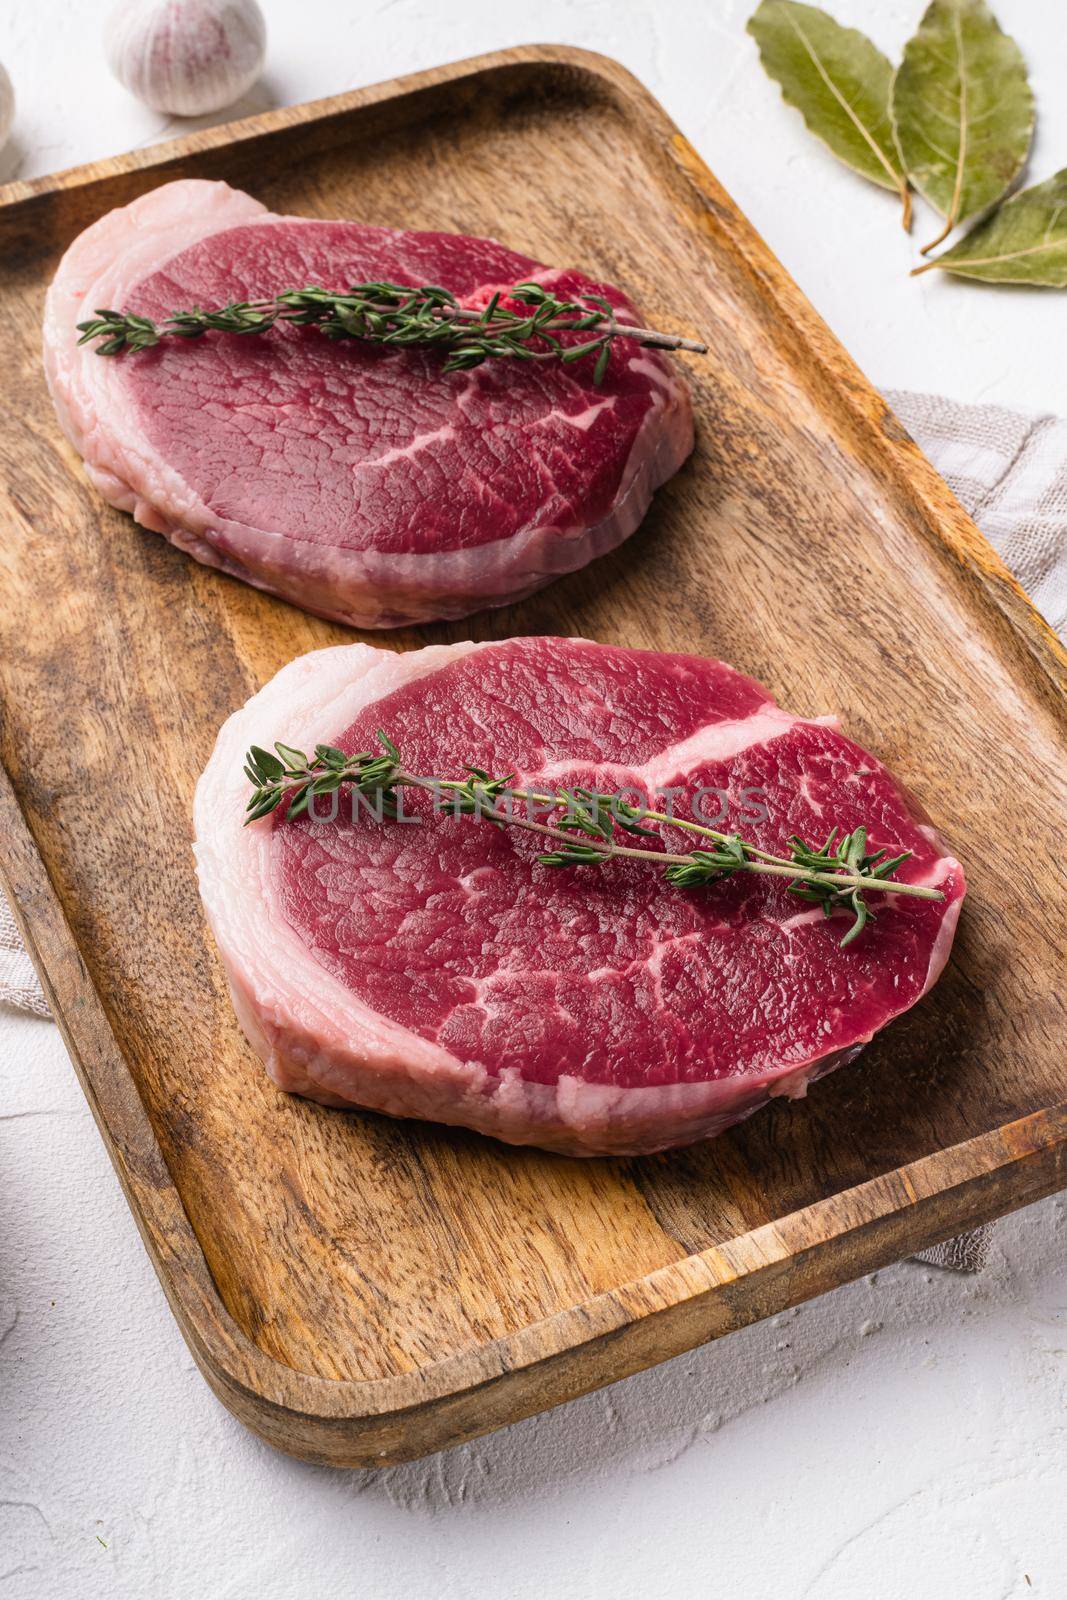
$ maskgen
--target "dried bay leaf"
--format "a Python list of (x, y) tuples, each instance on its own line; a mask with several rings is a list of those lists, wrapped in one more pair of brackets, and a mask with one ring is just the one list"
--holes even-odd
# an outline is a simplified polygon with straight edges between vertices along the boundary
[(1067, 287), (1067, 167), (1047, 180), (1016, 194), (943, 255), (914, 270), (923, 272), (939, 268), (955, 274), (985, 281), (1052, 287)]
[(904, 228), (910, 227), (910, 194), (893, 134), (889, 103), (893, 72), (890, 62), (862, 32), (841, 26), (822, 10), (795, 0), (763, 0), (746, 25), (756, 41), (765, 70), (779, 85), (786, 103), (800, 111), (808, 128), (848, 165), (874, 183), (896, 192), (902, 200)]
[(1034, 126), (1034, 104), (1022, 55), (1014, 41), (1003, 33), (984, 0), (931, 0), (914, 37), (907, 43), (892, 89), (892, 117), (900, 154), (911, 182), (946, 219), (944, 230), (924, 248), (924, 253), (941, 242), (956, 225), (992, 205), (1005, 193), (1025, 164)]

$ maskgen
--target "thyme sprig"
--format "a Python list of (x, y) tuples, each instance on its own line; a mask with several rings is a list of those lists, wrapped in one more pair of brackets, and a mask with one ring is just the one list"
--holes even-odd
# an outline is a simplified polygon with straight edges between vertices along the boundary
[[(317, 745), (313, 757), (279, 741), (272, 752), (252, 745), (243, 770), (254, 788), (247, 806), (246, 825), (286, 805), (289, 820), (305, 814), (315, 797), (332, 793), (346, 785), (365, 798), (372, 798), (386, 817), (400, 816), (402, 788), (428, 791), (441, 806), (446, 796), (455, 814), (530, 831), (550, 840), (554, 847), (536, 858), (546, 867), (594, 866), (620, 857), (663, 868), (666, 882), (681, 889), (694, 888), (742, 871), (784, 878), (789, 892), (820, 907), (826, 917), (843, 910), (853, 918), (840, 946), (848, 946), (876, 916), (865, 897), (874, 891), (936, 901), (945, 898), (939, 889), (896, 881), (891, 876), (912, 854), (868, 850), (865, 826), (843, 835), (835, 828), (822, 846), (813, 847), (797, 835), (790, 836), (788, 856), (766, 851), (737, 835), (662, 812), (634, 807), (615, 796), (579, 786), (542, 792), (515, 786), (515, 773), (495, 778), (482, 768), (467, 765), (464, 779), (425, 777), (407, 771), (397, 748), (383, 730), (377, 730), (378, 751), (349, 754), (333, 746)], [(658, 841), (660, 836), (645, 823), (658, 822), (704, 836), (713, 844), (684, 854), (620, 844), (616, 831)], [(515, 803), (564, 813), (551, 824), (514, 811)]]
[[(381, 345), (437, 347), (447, 354), (444, 372), (472, 369), (492, 356), (528, 361), (558, 360), (565, 364), (595, 357), (593, 383), (601, 384), (615, 338), (628, 337), (644, 345), (706, 353), (707, 345), (679, 336), (619, 323), (608, 300), (592, 294), (580, 300), (560, 300), (536, 282), (525, 282), (494, 295), (482, 310), (461, 307), (452, 292), (435, 285), (411, 287), (388, 282), (367, 282), (337, 293), (317, 286), (287, 290), (270, 299), (230, 303), (220, 308), (177, 311), (160, 324), (144, 315), (99, 308), (92, 319), (78, 323), (79, 345), (98, 340), (97, 353), (108, 356), (147, 349), (166, 339), (196, 339), (211, 330), (242, 335), (262, 334), (279, 322), (316, 327), (329, 339), (354, 338)], [(588, 334), (578, 342), (564, 343), (563, 335)], [(505, 299), (523, 308), (520, 312), (503, 303)]]

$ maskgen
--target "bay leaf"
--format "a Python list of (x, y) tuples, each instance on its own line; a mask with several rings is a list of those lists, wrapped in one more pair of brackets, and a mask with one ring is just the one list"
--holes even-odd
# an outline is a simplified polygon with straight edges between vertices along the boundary
[(945, 217), (945, 228), (922, 252), (935, 248), (953, 228), (996, 202), (1008, 189), (1025, 164), (1034, 128), (1034, 102), (1021, 52), (1013, 40), (1003, 32), (984, 0), (932, 0), (913, 38), (907, 43), (892, 89), (892, 115), (898, 148), (911, 183)]
[(994, 282), (1026, 284), (1050, 287), (1067, 287), (1067, 168), (1060, 169), (1054, 176), (1013, 196), (944, 254), (914, 270), (920, 273), (938, 268), (965, 277)]
[(890, 99), (893, 70), (889, 61), (861, 31), (844, 27), (819, 8), (792, 0), (763, 0), (746, 25), (756, 41), (765, 71), (779, 84), (785, 102), (800, 111), (808, 128), (839, 158), (870, 181), (896, 192), (902, 200), (904, 228), (910, 227), (910, 195), (892, 129)]

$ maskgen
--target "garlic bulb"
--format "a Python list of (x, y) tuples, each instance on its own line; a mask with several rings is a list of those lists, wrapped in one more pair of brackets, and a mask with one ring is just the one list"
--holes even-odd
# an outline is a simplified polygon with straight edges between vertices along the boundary
[(243, 96), (259, 76), (265, 55), (266, 27), (257, 0), (121, 0), (108, 19), (104, 42), (110, 67), (123, 85), (152, 110), (184, 116), (194, 116), (222, 109)]
[(1, 63), (0, 66), (0, 150), (4, 146), (10, 133), (14, 118), (15, 102), (14, 90), (9, 75)]

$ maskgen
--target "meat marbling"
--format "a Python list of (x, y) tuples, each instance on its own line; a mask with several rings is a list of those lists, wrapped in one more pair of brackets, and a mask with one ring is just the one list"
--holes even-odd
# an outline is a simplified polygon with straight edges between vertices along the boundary
[[(825, 720), (800, 720), (779, 709), (761, 686), (717, 661), (604, 647), (580, 640), (526, 639), (432, 647), (400, 655), (353, 644), (296, 659), (225, 724), (195, 796), (196, 847), (201, 890), (243, 1028), (277, 1085), (323, 1102), (469, 1126), (500, 1139), (575, 1154), (644, 1154), (717, 1133), (777, 1095), (801, 1096), (812, 1079), (851, 1059), (879, 1028), (915, 1003), (935, 983), (948, 955), (965, 887), (963, 871), (886, 769)], [(335, 821), (269, 817), (243, 828), (248, 789), (241, 759), (250, 743), (368, 749), (382, 726), (413, 771), (459, 777), (465, 760), (532, 784), (591, 784), (613, 791), (703, 787), (728, 793), (734, 825), (762, 847), (780, 849), (793, 832), (819, 843), (831, 829), (869, 825), (872, 846), (915, 852), (898, 876), (942, 888), (943, 902), (883, 896), (875, 920), (846, 950), (839, 947), (845, 923), (790, 895), (779, 880), (743, 874), (688, 893), (665, 885), (659, 872), (621, 859), (592, 869), (541, 867), (536, 836), (428, 813), (429, 797), (404, 795), (415, 822), (379, 821), (342, 799)], [(692, 836), (662, 830), (677, 848), (691, 848)]]
[(471, 371), (444, 375), (438, 354), (325, 340), (316, 330), (281, 326), (258, 338), (219, 334), (110, 359), (76, 343), (75, 324), (102, 306), (163, 318), (178, 309), (269, 296), (285, 288), (382, 280), (445, 284), (469, 307), (481, 307), (497, 289), (532, 278), (564, 298), (594, 292), (606, 297), (626, 321), (637, 316), (621, 291), (573, 271), (548, 268), (491, 240), (272, 215), (256, 200), (221, 183), (182, 179), (105, 215), (77, 238), (64, 256), (48, 295), (44, 339), (46, 370), (60, 422), (104, 498), (201, 561), (324, 616), (372, 629), (461, 614), (515, 600), (616, 547), (638, 527), (655, 489), (676, 471), (693, 447), (692, 412), (685, 386), (667, 357), (618, 340), (602, 387), (592, 383), (592, 364), (489, 362)]

